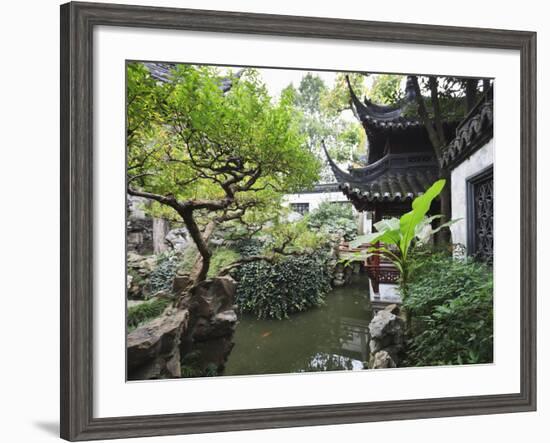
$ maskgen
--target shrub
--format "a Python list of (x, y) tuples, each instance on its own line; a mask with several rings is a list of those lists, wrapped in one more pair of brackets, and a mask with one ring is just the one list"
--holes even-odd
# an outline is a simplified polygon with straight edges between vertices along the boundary
[(257, 238), (243, 238), (238, 240), (235, 244), (235, 248), (242, 257), (246, 257), (254, 255), (261, 253), (263, 246), (263, 242)]
[(157, 258), (157, 266), (151, 273), (149, 279), (149, 288), (151, 293), (154, 294), (159, 291), (164, 290), (170, 290), (172, 286), (172, 283), (178, 269), (179, 263), (179, 255), (175, 252), (169, 251), (160, 254)]
[(211, 259), (210, 265), (208, 273), (208, 277), (215, 277), (220, 270), (234, 262), (238, 260), (240, 256), (237, 252), (231, 249), (223, 247), (220, 247), (215, 250)]
[(154, 300), (141, 303), (138, 305), (128, 308), (127, 315), (127, 325), (129, 329), (135, 328), (140, 324), (146, 321), (160, 316), (165, 309), (169, 305), (169, 300), (165, 299), (154, 299)]
[(269, 263), (262, 261), (249, 263), (239, 267), (233, 274), (238, 281), (236, 300), (241, 311), (251, 313), (260, 318), (273, 318), (280, 319), (288, 317), (290, 314), (306, 310), (323, 304), (325, 296), (330, 289), (330, 279), (327, 269), (327, 256), (324, 252), (313, 254), (285, 257), (274, 263)]
[(184, 273), (190, 273), (195, 263), (198, 258), (199, 254), (198, 250), (196, 246), (192, 241), (186, 247), (183, 253), (183, 256), (178, 268), (179, 273), (183, 274)]
[(409, 365), (422, 366), (447, 364), (484, 363), (492, 362), (493, 346), (493, 283), (491, 270), (484, 265), (470, 260), (464, 261), (455, 260), (443, 254), (419, 255), (413, 261), (406, 297), (403, 304), (412, 319), (407, 349), (407, 358)]
[(353, 240), (357, 235), (357, 222), (352, 211), (351, 204), (345, 204), (330, 202), (323, 202), (308, 215), (308, 226), (312, 229), (319, 230), (331, 234), (337, 234), (341, 236), (347, 241)]

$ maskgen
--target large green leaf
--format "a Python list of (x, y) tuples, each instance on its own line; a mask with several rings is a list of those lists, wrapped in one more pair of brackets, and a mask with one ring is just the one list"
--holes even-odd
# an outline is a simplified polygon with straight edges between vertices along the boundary
[(454, 219), (450, 220), (447, 222), (442, 224), (436, 228), (432, 230), (431, 234), (433, 235), (443, 229), (450, 226), (455, 223), (463, 219), (461, 218), (457, 218), (459, 219)]
[(379, 238), (378, 241), (391, 244), (399, 245), (401, 236), (400, 229), (400, 222), (398, 218), (392, 218), (388, 219), (383, 219), (373, 225), (380, 232), (384, 234)]
[(389, 230), (382, 232), (380, 237), (377, 240), (377, 241), (388, 244), (392, 244), (399, 245), (401, 237), (401, 233), (399, 228), (391, 230)]
[(360, 246), (363, 244), (373, 243), (379, 241), (379, 238), (385, 233), (383, 232), (373, 232), (375, 233), (371, 233), (363, 235), (357, 236), (355, 240), (349, 243), (350, 247), (351, 247), (355, 248)]
[(371, 244), (379, 242), (398, 245), (400, 240), (400, 231), (398, 227), (397, 229), (381, 231), (359, 236), (355, 240), (350, 243), (350, 247), (356, 248), (364, 244)]
[(411, 242), (415, 236), (416, 226), (423, 220), (430, 208), (432, 201), (440, 194), (444, 187), (446, 182), (444, 179), (440, 179), (433, 184), (424, 194), (414, 199), (411, 211), (403, 215), (400, 219), (400, 228), (401, 234), (400, 247), (403, 258), (406, 258)]
[(385, 219), (381, 220), (375, 223), (374, 226), (378, 232), (381, 232), (389, 230), (394, 230), (399, 229), (400, 225), (400, 223), (399, 219), (394, 217), (395, 218)]
[(443, 215), (436, 215), (429, 217), (425, 217), (415, 228), (415, 236), (417, 240), (423, 243), (429, 240), (432, 234), (433, 236), (433, 231), (431, 223), (435, 220), (443, 217)]

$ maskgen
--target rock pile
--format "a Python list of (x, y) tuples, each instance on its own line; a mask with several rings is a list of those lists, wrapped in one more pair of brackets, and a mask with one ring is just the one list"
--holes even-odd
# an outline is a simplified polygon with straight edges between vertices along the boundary
[(227, 358), (233, 346), (232, 339), (237, 322), (234, 301), (236, 282), (229, 277), (222, 277), (206, 280), (191, 289), (185, 276), (177, 276), (174, 281), (174, 292), (184, 293), (177, 307), (168, 307), (161, 316), (140, 326), (127, 335), (127, 364), (129, 380), (137, 380), (182, 377), (182, 363), (188, 355), (193, 355), (193, 370), (196, 375), (201, 375), (208, 371), (222, 372)]
[(156, 256), (143, 256), (130, 251), (127, 255), (127, 297), (130, 299), (144, 299), (148, 297), (147, 289), (151, 272), (156, 268)]
[(189, 310), (183, 310), (167, 309), (163, 315), (130, 332), (127, 338), (127, 363), (129, 380), (137, 380), (181, 377), (180, 361), (180, 344), (182, 335), (186, 334), (189, 318)]
[(237, 324), (236, 306), (234, 305), (236, 288), (236, 283), (231, 277), (225, 276), (203, 281), (193, 289), (189, 295), (182, 300), (182, 305), (188, 307), (192, 320), (189, 331), (182, 349), (186, 353), (193, 352), (196, 356), (194, 363), (196, 369), (203, 372), (212, 367), (218, 373), (222, 372), (228, 356), (233, 346), (232, 338)]
[(369, 343), (370, 351), (370, 357), (368, 366), (370, 369), (391, 368), (398, 366), (399, 362), (399, 356), (403, 348), (404, 338), (404, 321), (399, 316), (399, 308), (396, 304), (392, 304), (380, 311), (374, 316), (369, 325), (369, 329), (370, 339)]

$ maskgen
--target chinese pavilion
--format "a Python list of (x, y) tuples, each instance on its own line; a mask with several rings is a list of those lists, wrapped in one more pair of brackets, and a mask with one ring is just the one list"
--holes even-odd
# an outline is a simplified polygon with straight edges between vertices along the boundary
[[(373, 224), (385, 218), (398, 217), (411, 209), (412, 200), (427, 190), (439, 177), (440, 168), (432, 145), (424, 125), (419, 116), (411, 109), (416, 99), (410, 77), (407, 82), (405, 99), (401, 105), (391, 106), (384, 106), (376, 104), (367, 99), (359, 100), (348, 81), (348, 86), (354, 113), (362, 123), (368, 139), (367, 165), (362, 167), (353, 167), (344, 172), (331, 158), (325, 146), (325, 153), (341, 190), (358, 211), (367, 211), (372, 213)], [(365, 263), (371, 286), (371, 301), (375, 312), (390, 303), (399, 303), (400, 299), (395, 290), (386, 288), (394, 288), (400, 274), (392, 263), (375, 255)], [(451, 121), (443, 121), (443, 129), (450, 140), (458, 123)], [(439, 212), (439, 201), (434, 201), (431, 212)]]
[[(332, 160), (325, 147), (327, 159), (342, 191), (358, 211), (368, 211), (373, 213), (373, 223), (388, 217), (399, 216), (410, 210), (413, 199), (424, 192), (439, 176), (439, 166), (427, 132), (423, 123), (417, 115), (408, 115), (415, 98), (414, 90), (408, 78), (405, 99), (401, 105), (391, 106), (384, 106), (376, 104), (367, 99), (363, 101), (358, 98), (348, 82), (354, 112), (361, 122), (366, 132), (368, 143), (367, 165), (362, 167), (354, 167), (345, 172)], [(451, 139), (456, 127), (456, 122), (446, 120), (443, 124), (444, 130)]]

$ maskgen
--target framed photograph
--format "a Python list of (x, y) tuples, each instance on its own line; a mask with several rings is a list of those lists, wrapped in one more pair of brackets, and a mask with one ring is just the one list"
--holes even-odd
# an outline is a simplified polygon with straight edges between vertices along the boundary
[(61, 5), (61, 437), (70, 441), (530, 411), (536, 410), (536, 34), (531, 32), (87, 3)]

